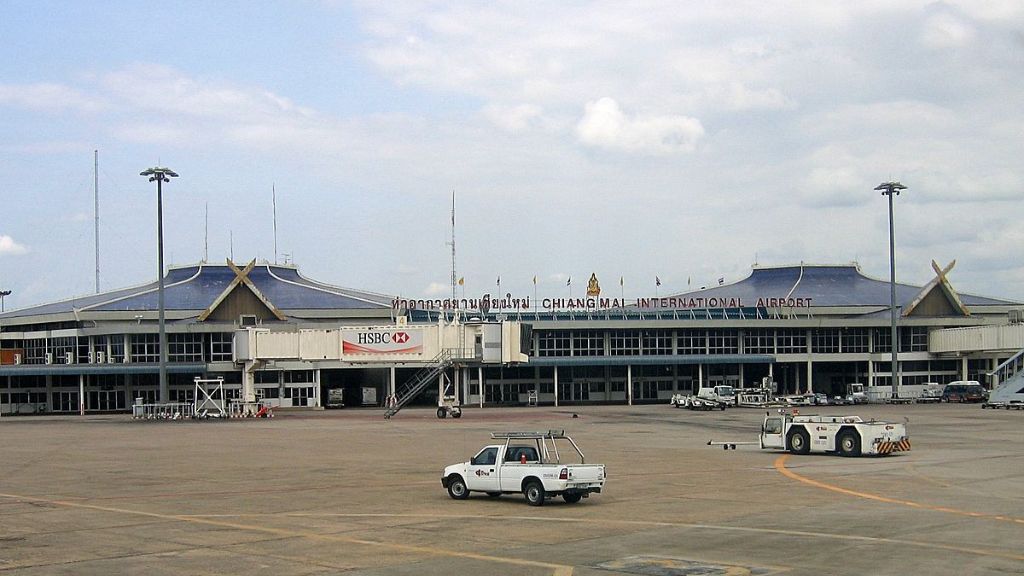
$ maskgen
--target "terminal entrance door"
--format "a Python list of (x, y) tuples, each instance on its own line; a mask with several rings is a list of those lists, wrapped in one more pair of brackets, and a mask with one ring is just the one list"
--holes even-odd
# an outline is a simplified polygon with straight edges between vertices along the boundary
[(116, 390), (90, 390), (87, 395), (88, 401), (87, 410), (106, 411), (125, 410), (124, 393)]
[(518, 391), (519, 387), (518, 384), (490, 383), (485, 383), (485, 402), (489, 404), (511, 404), (519, 402)]

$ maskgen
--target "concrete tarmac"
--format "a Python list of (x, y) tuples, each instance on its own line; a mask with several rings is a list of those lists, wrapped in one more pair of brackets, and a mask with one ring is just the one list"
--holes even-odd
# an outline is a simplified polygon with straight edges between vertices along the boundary
[[(831, 455), (792, 456), (744, 445), (735, 450), (707, 447), (707, 440), (755, 440), (764, 411), (753, 409), (695, 412), (662, 405), (467, 409), (462, 419), (437, 420), (432, 409), (408, 408), (387, 422), (378, 409), (280, 413), (274, 419), (188, 422), (138, 422), (125, 415), (0, 418), (0, 574), (112, 574), (365, 575), (388, 574), (429, 575), (473, 574), (562, 575), (791, 574), (795, 575), (1024, 574), (1024, 411), (983, 410), (976, 405), (924, 405), (803, 408), (802, 413), (849, 414), (908, 422), (913, 451), (888, 457), (847, 459)], [(530, 508), (521, 495), (451, 500), (439, 482), (444, 465), (466, 460), (490, 440), (490, 431), (563, 429), (577, 441), (589, 461), (608, 465), (606, 492), (572, 505), (558, 499)]]

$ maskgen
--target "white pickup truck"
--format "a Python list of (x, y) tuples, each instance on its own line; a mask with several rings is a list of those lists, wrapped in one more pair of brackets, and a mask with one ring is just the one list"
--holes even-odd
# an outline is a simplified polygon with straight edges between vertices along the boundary
[[(551, 430), (543, 432), (513, 432), (491, 433), (492, 438), (504, 442), (483, 447), (470, 461), (446, 466), (441, 477), (442, 486), (446, 488), (451, 498), (459, 500), (468, 498), (471, 492), (482, 492), (493, 498), (503, 494), (522, 493), (530, 505), (542, 506), (547, 498), (561, 496), (568, 503), (576, 503), (594, 493), (600, 493), (606, 480), (605, 466), (601, 464), (586, 464), (584, 455), (574, 441), (561, 430)], [(579, 463), (562, 463), (555, 440), (569, 444), (579, 457)]]

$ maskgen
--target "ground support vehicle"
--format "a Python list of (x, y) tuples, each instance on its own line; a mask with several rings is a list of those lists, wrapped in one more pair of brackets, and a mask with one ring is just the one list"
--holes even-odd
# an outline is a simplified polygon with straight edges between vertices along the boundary
[(736, 406), (743, 407), (763, 408), (772, 403), (772, 395), (770, 390), (762, 388), (753, 388), (749, 389), (740, 389), (736, 391)]
[(332, 388), (328, 390), (328, 396), (326, 406), (328, 408), (342, 408), (345, 406), (344, 401), (344, 388)]
[(1011, 409), (1024, 410), (1024, 402), (1015, 400), (1000, 402), (987, 401), (981, 404), (982, 409), (989, 408), (996, 409), (1000, 408)]
[(715, 410), (725, 410), (727, 406), (726, 402), (722, 402), (708, 398), (702, 398), (698, 396), (679, 394), (674, 394), (669, 403), (677, 408), (686, 408), (692, 410), (702, 410), (706, 411)]
[(933, 386), (926, 386), (922, 391), (920, 395), (914, 399), (915, 403), (937, 403), (941, 402), (943, 387), (939, 385)]
[(442, 419), (450, 415), (452, 418), (460, 418), (462, 414), (462, 410), (457, 398), (453, 395), (446, 395), (439, 401), (439, 405), (437, 411), (437, 417)]
[(711, 387), (700, 387), (696, 396), (701, 399), (714, 401), (714, 402), (728, 406), (732, 406), (736, 404), (736, 393), (733, 387), (728, 385), (719, 385)]
[(722, 446), (726, 449), (734, 449), (738, 445), (757, 445), (762, 449), (777, 449), (786, 450), (794, 454), (807, 454), (813, 452), (830, 452), (849, 457), (873, 455), (884, 455), (911, 450), (911, 446), (905, 424), (872, 420), (867, 422), (858, 416), (834, 416), (802, 415), (781, 411), (777, 414), (766, 413), (757, 442), (724, 442), (708, 441), (709, 445)]
[[(576, 503), (592, 494), (601, 492), (606, 480), (605, 466), (601, 464), (586, 464), (584, 455), (574, 441), (561, 430), (538, 431), (492, 432), (491, 438), (502, 442), (484, 447), (470, 461), (446, 466), (440, 481), (453, 500), (467, 499), (471, 492), (482, 492), (493, 498), (505, 494), (523, 493), (529, 505), (541, 506), (550, 498), (560, 496), (568, 503)], [(562, 463), (557, 444), (568, 444), (578, 456), (579, 463)]]
[(851, 404), (859, 404), (866, 403), (868, 399), (863, 384), (859, 383), (849, 383), (847, 389), (848, 387), (847, 401)]
[(988, 399), (988, 395), (986, 390), (976, 381), (955, 381), (948, 384), (944, 389), (941, 396), (941, 400), (945, 402), (957, 402), (961, 403), (972, 402), (985, 403)]

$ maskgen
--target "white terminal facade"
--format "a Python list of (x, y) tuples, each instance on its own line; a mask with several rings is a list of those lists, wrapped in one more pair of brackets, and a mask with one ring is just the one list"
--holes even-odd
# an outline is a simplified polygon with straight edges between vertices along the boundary
[[(625, 302), (604, 297), (542, 300), (508, 298), (447, 301), (408, 299), (333, 286), (307, 279), (294, 266), (251, 262), (243, 268), (231, 262), (171, 268), (166, 275), (169, 399), (159, 398), (157, 283), (0, 313), (0, 413), (63, 413), (128, 411), (138, 397), (146, 403), (193, 400), (195, 378), (223, 378), (228, 397), (241, 398), (249, 389), (259, 400), (280, 407), (321, 407), (332, 397), (347, 406), (384, 406), (395, 392), (433, 366), (439, 385), (426, 387), (411, 403), (436, 406), (439, 394), (456, 394), (464, 406), (661, 402), (712, 384), (754, 387), (770, 377), (779, 394), (813, 392), (842, 395), (850, 383), (862, 383), (879, 399), (891, 394), (889, 282), (864, 276), (856, 265), (754, 267), (745, 279), (707, 289)], [(923, 383), (973, 379), (987, 384), (989, 372), (1024, 348), (1021, 302), (956, 293), (946, 276), (949, 270), (936, 267), (936, 277), (925, 286), (897, 285), (901, 394), (913, 396)]]

